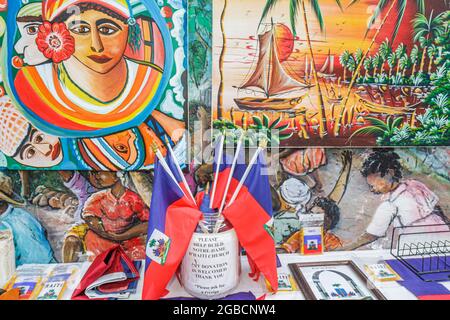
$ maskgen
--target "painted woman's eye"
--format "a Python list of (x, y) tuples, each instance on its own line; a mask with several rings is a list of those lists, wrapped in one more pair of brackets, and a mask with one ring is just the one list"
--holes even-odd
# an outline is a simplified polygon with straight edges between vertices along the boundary
[(28, 159), (29, 159), (33, 158), (36, 154), (36, 150), (32, 147), (28, 148), (28, 149), (25, 154), (25, 158)]
[(119, 152), (121, 153), (125, 153), (128, 152), (128, 147), (126, 145), (119, 143), (118, 143), (114, 145), (115, 149)]
[(36, 35), (38, 32), (38, 26), (36, 25), (31, 25), (26, 27), (26, 31), (28, 35)]
[(98, 28), (99, 33), (103, 34), (104, 35), (110, 35), (114, 34), (119, 31), (118, 30), (117, 28), (111, 25), (103, 25)]
[(78, 26), (73, 27), (72, 26), (71, 31), (76, 34), (82, 34), (80, 35), (87, 34), (90, 32), (90, 27), (82, 25), (78, 25)]
[(34, 143), (37, 143), (38, 144), (43, 142), (44, 138), (45, 137), (41, 134), (39, 135), (37, 135), (34, 139)]

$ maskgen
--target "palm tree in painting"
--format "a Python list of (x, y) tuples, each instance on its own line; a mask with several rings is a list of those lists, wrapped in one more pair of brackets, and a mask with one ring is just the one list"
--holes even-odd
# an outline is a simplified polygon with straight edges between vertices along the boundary
[(443, 21), (445, 16), (445, 12), (433, 17), (433, 12), (432, 10), (428, 18), (422, 13), (418, 13), (413, 20), (414, 40), (415, 42), (419, 42), (423, 50), (419, 71), (423, 73), (425, 63), (425, 59), (427, 55), (427, 50), (431, 43), (431, 39), (436, 36), (440, 34), (444, 30), (444, 26)]
[(400, 58), (398, 63), (401, 71), (401, 75), (403, 80), (405, 79), (406, 72), (411, 66), (411, 59), (407, 56), (409, 55), (405, 54)]
[[(312, 71), (318, 95), (318, 101), (320, 122), (319, 127), (320, 136), (323, 137), (327, 134), (326, 119), (326, 113), (323, 95), (318, 78), (315, 61), (315, 57), (311, 41), (309, 29), (309, 25), (305, 3), (307, 2), (311, 5), (313, 13), (319, 25), (321, 31), (323, 31), (325, 27), (320, 5), (319, 0), (289, 0), (290, 21), (292, 30), (295, 36), (296, 34), (296, 25), (299, 12), (301, 9), (307, 43), (311, 58), (312, 64)], [(267, 17), (271, 9), (277, 4), (284, 1), (280, 0), (266, 0), (266, 4), (263, 11), (260, 23)], [(342, 6), (340, 0), (334, 0), (339, 7), (342, 11)]]
[(431, 74), (432, 70), (432, 66), (433, 66), (434, 59), (437, 53), (437, 47), (433, 44), (432, 44), (428, 47), (427, 51), (428, 51), (429, 64), (428, 65), (428, 74)]
[(414, 76), (416, 72), (417, 66), (419, 59), (420, 54), (419, 52), (419, 48), (417, 45), (413, 45), (415, 46), (411, 49), (410, 56), (411, 62), (413, 66), (412, 69), (411, 76)]
[(352, 71), (352, 77), (353, 77), (355, 70), (356, 72), (356, 67), (364, 62), (363, 55), (364, 57), (364, 53), (363, 52), (359, 47), (354, 54), (355, 66)]
[(371, 71), (372, 71), (374, 67), (373, 58), (369, 57), (368, 56), (364, 62), (363, 62), (364, 64), (365, 74), (364, 78), (368, 83), (371, 77)]
[(387, 62), (389, 69), (389, 79), (393, 78), (392, 77), (392, 71), (396, 63), (396, 56), (394, 52), (393, 52), (388, 55)]
[(347, 74), (346, 74), (348, 66), (349, 59), (351, 55), (349, 51), (347, 50), (346, 50), (340, 55), (339, 59), (340, 63), (344, 70), (343, 76), (343, 80), (346, 81)]
[(355, 56), (354, 54), (356, 64), (358, 64), (362, 61), (364, 53), (363, 52), (360, 48), (358, 48), (355, 53)]
[[(398, 62), (403, 57), (406, 52), (406, 46), (402, 43), (400, 43), (396, 49), (395, 51), (395, 55)], [(398, 75), (400, 72), (400, 63), (397, 63), (396, 75)]]
[[(380, 32), (396, 6), (397, 4), (397, 11), (398, 13), (397, 20), (391, 41), (393, 41), (397, 35), (405, 13), (408, 0), (378, 0), (378, 4), (373, 15), (370, 20), (369, 27), (366, 32), (366, 37), (370, 29), (381, 14), (384, 9), (388, 8), (385, 15), (375, 33), (367, 49), (366, 50), (362, 60), (364, 60), (371, 50)], [(346, 107), (352, 91), (352, 88), (355, 83), (360, 70), (362, 66), (361, 62), (356, 69), (353, 77), (349, 85), (347, 93), (343, 101), (341, 110), (334, 129), (334, 134), (338, 136)], [(415, 0), (418, 12), (423, 13), (425, 10), (425, 0)], [(352, 0), (348, 6), (349, 7), (361, 1), (359, 0)]]
[(372, 64), (374, 69), (373, 73), (373, 77), (374, 79), (377, 75), (378, 69), (382, 67), (384, 61), (382, 59), (379, 53), (377, 53), (373, 56), (372, 60)]
[(357, 66), (355, 57), (352, 55), (350, 55), (347, 63), (347, 67), (348, 69), (351, 73), (352, 79), (354, 74), (354, 73), (356, 69), (356, 65)]
[(387, 40), (386, 38), (381, 44), (378, 50), (381, 58), (382, 60), (382, 67), (380, 71), (381, 74), (384, 70), (384, 64), (387, 60), (388, 57), (391, 52), (391, 49), (388, 38)]
[(386, 38), (380, 45), (376, 54), (379, 60), (378, 65), (379, 71), (374, 73), (374, 77), (377, 83), (382, 84), (380, 83), (385, 83), (388, 79), (388, 75), (384, 72), (385, 70), (385, 66), (389, 55), (391, 54), (392, 50), (388, 39)]

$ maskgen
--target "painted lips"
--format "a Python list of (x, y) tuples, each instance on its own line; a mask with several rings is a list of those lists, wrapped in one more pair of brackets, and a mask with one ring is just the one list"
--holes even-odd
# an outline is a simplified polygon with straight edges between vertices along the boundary
[(58, 141), (58, 143), (54, 145), (52, 150), (51, 157), (52, 160), (56, 160), (59, 156), (61, 152), (61, 145)]
[(107, 56), (101, 55), (103, 56), (92, 55), (87, 57), (97, 63), (102, 64), (104, 64), (112, 60), (112, 58)]

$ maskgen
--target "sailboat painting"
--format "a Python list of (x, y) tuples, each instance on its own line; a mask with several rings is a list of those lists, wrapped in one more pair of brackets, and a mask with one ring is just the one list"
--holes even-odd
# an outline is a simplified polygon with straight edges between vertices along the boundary
[(318, 73), (319, 76), (323, 78), (330, 79), (336, 78), (336, 74), (334, 73), (335, 61), (335, 55), (332, 55), (329, 50), (329, 52), (327, 58), (324, 64)]
[(338, 147), (407, 146), (450, 146), (450, 1), (365, 0), (351, 1), (324, 0), (320, 1), (286, 0), (214, 0), (212, 16), (212, 88), (211, 100), (213, 127), (220, 130), (255, 130), (270, 131), (270, 139), (276, 136), (281, 147)]
[[(238, 98), (235, 101), (238, 107), (244, 110), (288, 110), (295, 109), (302, 101), (304, 96), (297, 95), (292, 97), (278, 97), (276, 96), (305, 89), (309, 86), (302, 83), (289, 76), (284, 70), (281, 64), (281, 58), (277, 51), (276, 42), (277, 40), (275, 30), (282, 29), (287, 35), (291, 37), (293, 45), (293, 37), (288, 28), (284, 25), (271, 25), (270, 30), (260, 35), (259, 36), (259, 57), (254, 71), (247, 81), (238, 89), (245, 89), (258, 88), (264, 96), (263, 98), (252, 97)], [(289, 54), (289, 52), (284, 52), (284, 54)]]

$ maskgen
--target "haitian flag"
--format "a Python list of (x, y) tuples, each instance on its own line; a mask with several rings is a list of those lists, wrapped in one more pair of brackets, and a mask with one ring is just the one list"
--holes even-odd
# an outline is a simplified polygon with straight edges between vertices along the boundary
[[(223, 155), (221, 160), (220, 158), (219, 172), (216, 184), (211, 193), (215, 195), (214, 196), (212, 207), (216, 209), (220, 208), (221, 204), (231, 172), (233, 162), (234, 158), (227, 154), (225, 148)], [(230, 185), (226, 197), (226, 201), (230, 200), (233, 194), (246, 170), (245, 157), (245, 151), (241, 144), (241, 147), (235, 151), (238, 155), (237, 161), (234, 170)], [(215, 152), (215, 157), (213, 167), (213, 173), (215, 174), (217, 169), (217, 165), (219, 162), (219, 157), (218, 159), (220, 144), (217, 145)]]
[[(257, 161), (253, 166), (247, 178), (234, 203), (225, 209), (223, 213), (224, 217), (232, 224), (237, 234), (239, 241), (247, 253), (252, 270), (253, 276), (257, 277), (260, 271), (264, 276), (274, 291), (278, 291), (277, 258), (273, 233), (272, 203), (270, 186), (267, 174), (264, 172), (266, 167), (263, 152), (261, 152), (258, 157)], [(237, 188), (233, 187), (233, 192)]]
[(145, 300), (156, 300), (161, 298), (168, 293), (166, 287), (178, 268), (186, 252), (194, 232), (202, 216), (202, 214), (193, 202), (188, 196), (183, 185), (182, 180), (176, 169), (175, 164), (169, 153), (165, 159), (177, 183), (172, 179), (159, 160), (155, 165), (154, 184), (150, 212), (148, 231), (148, 238), (146, 248), (146, 268), (144, 278), (144, 285), (142, 298)]

